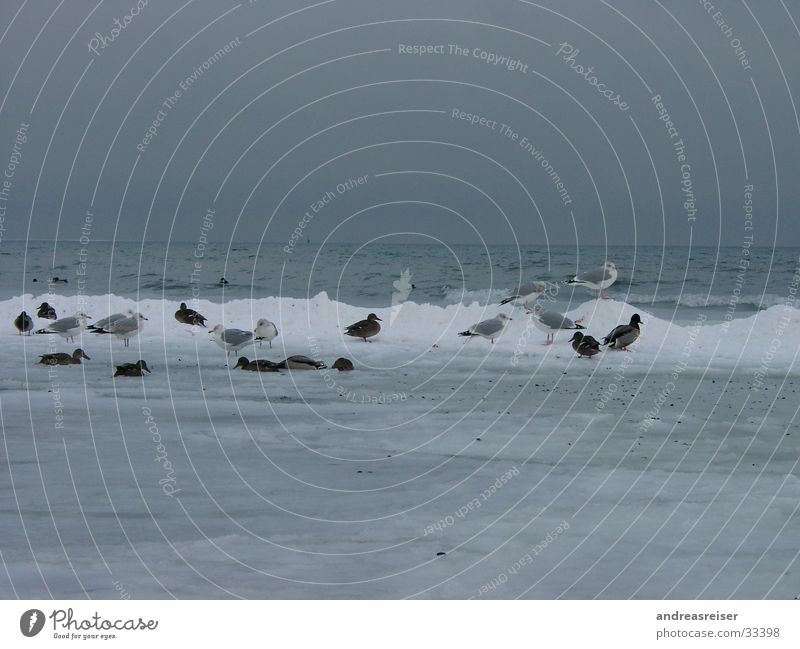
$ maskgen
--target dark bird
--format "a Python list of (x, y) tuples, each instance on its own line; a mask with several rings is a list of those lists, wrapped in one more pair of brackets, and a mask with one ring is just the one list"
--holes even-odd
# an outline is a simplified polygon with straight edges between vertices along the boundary
[(381, 320), (376, 314), (370, 313), (365, 320), (362, 320), (346, 327), (345, 334), (350, 336), (362, 338), (365, 342), (369, 342), (367, 338), (375, 336), (380, 332), (381, 328), (380, 324)]
[(34, 326), (33, 321), (29, 315), (23, 310), (16, 318), (14, 321), (15, 326), (20, 334), (25, 334), (30, 335), (30, 333), (33, 329)]
[(194, 310), (187, 307), (186, 303), (182, 302), (179, 309), (175, 313), (175, 318), (178, 322), (194, 326), (199, 326), (206, 327), (206, 317)]
[(240, 357), (237, 362), (234, 368), (239, 368), (243, 370), (258, 372), (279, 372), (278, 364), (264, 359), (258, 359), (250, 361), (247, 357)]
[(341, 371), (350, 371), (354, 370), (354, 366), (351, 360), (341, 357), (336, 359), (332, 365), (332, 368)]
[(60, 278), (56, 276), (57, 277), (54, 277), (50, 278), (50, 282), (54, 284), (59, 283), (68, 283), (67, 279)]
[(640, 324), (644, 324), (641, 320), (639, 314), (635, 313), (631, 318), (630, 323), (626, 325), (619, 325), (612, 330), (603, 340), (603, 345), (607, 345), (616, 349), (621, 349), (627, 351), (627, 347), (638, 339), (640, 335)]
[(315, 369), (324, 369), (328, 366), (324, 362), (315, 360), (303, 355), (293, 355), (278, 363), (275, 366), (280, 369), (298, 370)]
[(127, 363), (117, 366), (116, 367), (116, 371), (113, 377), (120, 376), (134, 376), (132, 377), (144, 376), (144, 372), (151, 373), (151, 372), (144, 360), (140, 360), (135, 363)]
[(589, 335), (585, 335), (581, 332), (577, 331), (570, 340), (573, 348), (580, 356), (592, 357), (600, 352), (600, 343), (593, 337)]
[(90, 358), (82, 349), (78, 348), (71, 355), (66, 353), (50, 353), (41, 355), (39, 362), (40, 364), (51, 365), (60, 365), (81, 364), (81, 359), (90, 360)]
[(57, 315), (55, 309), (46, 302), (43, 302), (38, 308), (37, 317), (45, 319), (57, 320)]
[(228, 280), (227, 280), (223, 277), (221, 277), (219, 281), (219, 285), (221, 286), (229, 284)]

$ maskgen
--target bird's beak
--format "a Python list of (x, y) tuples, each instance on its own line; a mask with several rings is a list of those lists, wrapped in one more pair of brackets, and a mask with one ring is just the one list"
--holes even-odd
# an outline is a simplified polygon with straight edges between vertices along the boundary
[(148, 318), (144, 316), (142, 316), (142, 319), (147, 320), (148, 320)]
[(509, 317), (508, 319), (509, 321), (513, 320), (513, 318)]
[(381, 319), (380, 318), (376, 316), (376, 320), (381, 321), (383, 320)]
[(87, 360), (91, 360), (91, 358), (87, 355), (84, 352), (83, 357), (83, 358)]

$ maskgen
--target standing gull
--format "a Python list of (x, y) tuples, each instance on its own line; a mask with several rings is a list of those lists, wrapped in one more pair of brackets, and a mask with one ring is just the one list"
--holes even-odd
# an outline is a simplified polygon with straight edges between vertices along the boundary
[(117, 321), (133, 316), (135, 314), (130, 308), (123, 313), (115, 313), (92, 324), (87, 327), (89, 330), (103, 329), (107, 326)]
[(208, 332), (212, 334), (212, 339), (222, 348), (226, 351), (227, 354), (236, 353), (244, 347), (254, 342), (254, 332), (234, 328), (226, 329), (222, 324), (218, 324), (213, 329)]
[(116, 320), (107, 325), (103, 328), (96, 328), (93, 333), (102, 334), (113, 334), (123, 341), (125, 347), (128, 347), (130, 338), (137, 335), (144, 327), (144, 320), (148, 320), (140, 313), (135, 313), (131, 316)]
[(547, 334), (545, 345), (549, 345), (553, 343), (555, 332), (562, 330), (585, 329), (582, 325), (559, 313), (551, 311), (546, 311), (543, 306), (537, 304), (531, 314), (535, 326), (539, 329)]
[(188, 308), (185, 302), (181, 302), (179, 308), (175, 313), (174, 317), (178, 322), (194, 326), (199, 326), (206, 327), (206, 318), (195, 310)]
[(503, 299), (500, 303), (502, 305), (509, 303), (520, 306), (525, 306), (536, 299), (547, 290), (547, 286), (546, 282), (536, 281), (521, 284), (514, 293)]
[(581, 332), (577, 331), (570, 340), (572, 344), (573, 349), (578, 353), (579, 357), (592, 357), (600, 352), (600, 343), (593, 337), (589, 335), (585, 335)]
[(346, 327), (345, 334), (350, 336), (362, 338), (366, 343), (368, 338), (376, 335), (381, 331), (381, 326), (379, 323), (381, 320), (375, 313), (369, 313), (366, 320), (362, 320)]
[(584, 286), (598, 291), (598, 299), (607, 299), (602, 295), (602, 291), (610, 286), (616, 281), (618, 272), (614, 262), (606, 261), (604, 265), (592, 270), (578, 275), (567, 281), (568, 284), (574, 284)]
[(480, 336), (489, 339), (494, 345), (494, 340), (503, 332), (507, 324), (507, 322), (513, 319), (503, 313), (499, 313), (495, 318), (485, 320), (473, 325), (467, 330), (459, 333), (458, 335), (467, 337)]
[(67, 317), (56, 320), (46, 327), (33, 333), (40, 334), (57, 334), (68, 340), (74, 340), (74, 336), (80, 333), (86, 327), (86, 321), (91, 317), (84, 313), (80, 312), (73, 316)]
[(259, 347), (262, 345), (264, 340), (268, 341), (271, 349), (272, 345), (271, 341), (278, 335), (278, 331), (276, 325), (270, 321), (262, 318), (258, 320), (254, 332), (255, 340), (259, 341)]
[(33, 329), (34, 326), (33, 321), (26, 311), (22, 311), (17, 317), (14, 321), (15, 326), (20, 334), (30, 335), (30, 333)]
[(628, 352), (627, 347), (638, 339), (640, 335), (640, 324), (644, 324), (641, 320), (639, 313), (635, 313), (631, 318), (630, 323), (626, 325), (623, 324), (616, 327), (605, 337), (602, 344), (615, 349), (621, 349)]

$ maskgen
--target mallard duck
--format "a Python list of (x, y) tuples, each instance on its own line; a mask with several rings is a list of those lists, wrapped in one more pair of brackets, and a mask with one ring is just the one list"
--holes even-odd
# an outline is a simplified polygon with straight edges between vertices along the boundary
[(151, 373), (151, 372), (144, 360), (139, 360), (135, 363), (127, 363), (117, 366), (116, 367), (116, 371), (113, 377), (122, 376), (128, 376), (135, 377), (144, 376), (144, 372)]
[(602, 266), (578, 275), (567, 281), (568, 284), (574, 284), (584, 286), (598, 291), (598, 299), (605, 299), (601, 292), (609, 287), (616, 281), (618, 274), (617, 268), (613, 262), (607, 261)]
[(612, 330), (603, 340), (603, 344), (616, 349), (621, 349), (627, 351), (627, 347), (638, 339), (640, 335), (640, 324), (644, 324), (641, 320), (639, 313), (635, 313), (631, 318), (630, 323), (626, 325), (619, 325)]
[(467, 330), (459, 333), (458, 335), (466, 337), (479, 336), (489, 339), (494, 345), (494, 340), (502, 334), (507, 324), (512, 318), (503, 313), (499, 313), (493, 318), (479, 322), (473, 325)]
[(181, 302), (178, 310), (176, 311), (174, 316), (177, 321), (181, 323), (193, 326), (199, 326), (206, 327), (206, 318), (195, 310), (188, 308), (185, 302)]
[(380, 322), (382, 321), (375, 313), (369, 313), (366, 320), (362, 320), (346, 327), (345, 334), (350, 336), (362, 338), (366, 342), (370, 342), (366, 339), (376, 335), (380, 332), (381, 328)]
[(261, 372), (278, 372), (279, 370), (277, 364), (264, 359), (258, 359), (250, 361), (247, 357), (240, 357), (234, 367), (234, 369), (238, 368), (243, 370)]
[(600, 352), (600, 343), (593, 337), (589, 335), (584, 335), (581, 331), (577, 331), (570, 340), (573, 348), (580, 356), (592, 357)]
[(14, 323), (20, 335), (24, 334), (26, 335), (30, 335), (30, 332), (33, 330), (34, 326), (32, 318), (24, 311), (23, 311), (15, 318)]
[(82, 359), (91, 360), (90, 358), (82, 349), (78, 348), (71, 355), (66, 353), (50, 353), (41, 355), (39, 362), (40, 364), (51, 365), (60, 365), (81, 364)]
[(350, 371), (354, 370), (354, 366), (351, 360), (341, 357), (335, 360), (332, 365), (332, 368), (341, 371)]
[(55, 309), (46, 302), (43, 302), (38, 308), (37, 317), (44, 319), (57, 320), (57, 315)]
[(315, 360), (303, 355), (294, 355), (287, 358), (276, 365), (279, 369), (299, 370), (316, 369), (324, 369), (328, 366), (324, 362)]

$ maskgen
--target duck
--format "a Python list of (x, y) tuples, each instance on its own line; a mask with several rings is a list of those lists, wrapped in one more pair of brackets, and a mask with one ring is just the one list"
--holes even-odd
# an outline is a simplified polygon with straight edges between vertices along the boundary
[(57, 318), (56, 310), (50, 305), (46, 302), (44, 302), (38, 307), (37, 316), (38, 318), (56, 320)]
[(46, 327), (34, 332), (36, 334), (57, 334), (69, 341), (74, 340), (74, 336), (80, 333), (86, 326), (86, 321), (91, 317), (81, 311), (74, 316), (67, 317), (56, 320)]
[(198, 312), (192, 309), (188, 308), (185, 302), (181, 302), (179, 309), (175, 312), (174, 316), (177, 321), (183, 324), (194, 326), (200, 326), (205, 327), (207, 318)]
[(303, 355), (292, 355), (274, 366), (280, 369), (298, 370), (317, 369), (324, 369), (328, 366), (324, 362), (315, 360)]
[(226, 329), (222, 324), (218, 324), (208, 332), (212, 334), (212, 338), (219, 346), (225, 350), (227, 354), (236, 353), (241, 349), (248, 345), (253, 344), (254, 340), (254, 332), (231, 328)]
[(226, 280), (224, 276), (220, 278), (219, 283), (220, 286), (228, 285), (229, 284), (228, 280)]
[(552, 311), (547, 311), (542, 305), (538, 304), (529, 313), (536, 327), (547, 334), (547, 337), (544, 345), (551, 345), (554, 340), (554, 336), (557, 331), (561, 330), (584, 329), (585, 327), (578, 322), (571, 319), (559, 313)]
[(365, 320), (362, 320), (346, 327), (345, 334), (354, 337), (362, 338), (366, 342), (371, 342), (366, 339), (376, 336), (380, 332), (381, 328), (380, 322), (383, 321), (374, 313), (370, 313)]
[(272, 340), (279, 335), (276, 325), (271, 321), (262, 318), (258, 320), (254, 332), (255, 340), (259, 341), (259, 347), (262, 345), (264, 340), (268, 341), (271, 349), (272, 347)]
[(68, 279), (60, 278), (56, 276), (49, 279), (50, 283), (55, 284), (59, 284), (63, 283), (64, 284), (68, 283)]
[(503, 313), (498, 313), (494, 318), (488, 319), (475, 324), (468, 329), (458, 334), (460, 336), (466, 337), (469, 341), (469, 337), (478, 336), (488, 339), (494, 344), (495, 338), (499, 337), (503, 332), (508, 323), (512, 318)]
[(249, 371), (266, 372), (279, 372), (278, 364), (272, 362), (264, 359), (258, 359), (250, 361), (247, 357), (240, 357), (234, 367)]
[(579, 357), (592, 357), (600, 352), (600, 343), (593, 337), (589, 335), (584, 335), (581, 331), (576, 331), (570, 341), (574, 350), (579, 354)]
[(34, 327), (33, 320), (24, 310), (14, 319), (14, 324), (20, 335), (30, 335)]
[(618, 272), (615, 263), (607, 260), (603, 265), (599, 267), (578, 275), (567, 281), (567, 284), (573, 284), (587, 287), (598, 291), (598, 299), (607, 299), (602, 293), (603, 290), (609, 287), (617, 280)]
[(628, 325), (623, 324), (616, 327), (605, 337), (602, 344), (607, 345), (611, 348), (620, 349), (628, 351), (627, 347), (638, 339), (640, 335), (640, 324), (644, 324), (638, 313), (634, 313), (631, 318)]
[(341, 371), (350, 371), (354, 370), (354, 366), (351, 360), (347, 358), (341, 357), (335, 360), (332, 365), (332, 368)]
[(91, 359), (82, 349), (78, 348), (71, 355), (63, 352), (57, 353), (50, 353), (41, 355), (38, 362), (41, 364), (50, 365), (60, 365), (81, 364), (82, 359), (91, 360)]
[(535, 281), (522, 284), (509, 296), (500, 301), (500, 305), (504, 305), (510, 303), (513, 305), (526, 306), (535, 300), (543, 293), (547, 290), (547, 283), (540, 281)]
[(116, 371), (113, 377), (122, 376), (130, 376), (135, 377), (144, 376), (144, 372), (151, 373), (151, 371), (144, 360), (139, 359), (136, 363), (125, 363), (116, 367)]

